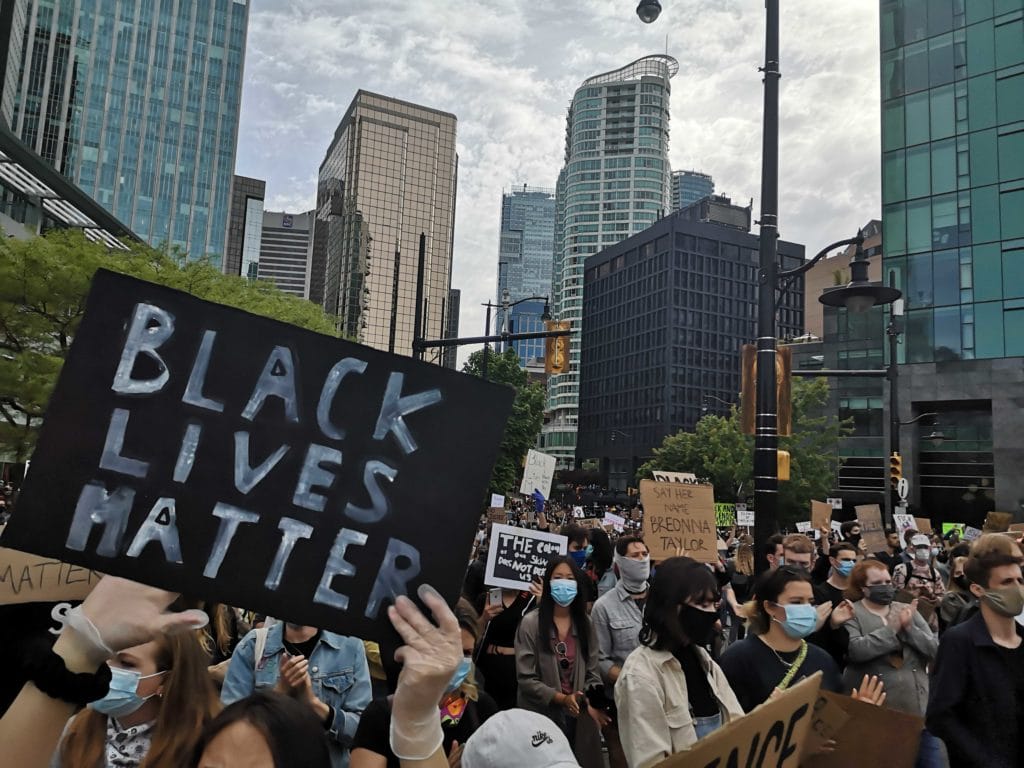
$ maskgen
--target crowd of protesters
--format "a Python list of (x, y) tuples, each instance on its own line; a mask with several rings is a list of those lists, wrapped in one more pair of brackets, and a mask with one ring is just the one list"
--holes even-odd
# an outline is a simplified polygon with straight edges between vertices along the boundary
[[(22, 661), (28, 682), (0, 720), (0, 765), (129, 768), (269, 766), (443, 767), (560, 766), (646, 768), (686, 749), (808, 676), (821, 672), (822, 688), (923, 718), (917, 758), (921, 768), (973, 766), (1004, 768), (1021, 765), (1024, 748), (1024, 583), (1019, 535), (987, 533), (969, 544), (913, 531), (888, 533), (884, 551), (870, 552), (855, 520), (834, 533), (776, 535), (756, 547), (751, 537), (722, 529), (718, 562), (699, 563), (682, 552), (655, 564), (632, 518), (618, 531), (582, 526), (572, 508), (538, 514), (515, 504), (506, 522), (563, 534), (568, 553), (550, 560), (542, 578), (520, 591), (486, 585), (487, 523), (481, 522), (459, 602), (451, 609), (428, 587), (419, 591), (434, 620), (401, 597), (387, 613), (404, 644), (395, 654), (359, 639), (215, 604), (190, 609), (174, 595), (111, 577), (103, 578), (82, 605), (69, 611), (53, 650), (33, 648)], [(767, 560), (769, 571), (756, 575), (757, 557)]]

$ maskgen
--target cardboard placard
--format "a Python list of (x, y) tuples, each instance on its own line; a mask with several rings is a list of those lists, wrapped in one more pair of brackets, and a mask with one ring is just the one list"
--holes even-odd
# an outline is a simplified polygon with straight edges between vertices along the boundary
[(902, 542), (903, 538), (903, 534), (908, 530), (919, 530), (916, 526), (915, 518), (911, 515), (907, 514), (894, 514), (893, 516), (895, 528), (899, 534)]
[[(889, 768), (913, 768), (918, 754), (919, 736), (924, 726), (922, 718), (885, 707), (880, 707), (821, 689), (815, 702), (811, 736), (807, 742), (808, 749), (800, 764), (804, 768), (857, 768), (874, 765)], [(814, 754), (816, 747), (828, 739), (836, 740), (835, 751), (822, 754)]]
[(450, 553), (470, 551), (484, 494), (514, 395), (510, 388), (299, 328), (102, 269), (94, 278), (83, 318), (47, 409), (47, 417), (15, 511), (2, 538), (3, 545), (170, 590), (368, 639), (393, 636), (384, 608), (399, 594), (414, 594), (419, 584), (430, 583), (450, 602), (459, 595), (463, 575), (450, 567)]
[(811, 503), (811, 521), (812, 527), (816, 530), (820, 530), (823, 526), (829, 527), (831, 523), (833, 508), (830, 503), (812, 500)]
[(719, 527), (731, 527), (737, 525), (737, 512), (735, 504), (725, 503), (715, 503), (716, 525)]
[(489, 586), (520, 590), (530, 584), (534, 576), (542, 576), (551, 558), (567, 553), (568, 540), (565, 536), (499, 524), (492, 525), (484, 583)]
[(557, 461), (555, 457), (530, 448), (528, 452), (524, 468), (524, 473), (520, 488), (520, 493), (531, 497), (535, 490), (539, 490), (545, 499), (549, 498), (554, 473)]
[(498, 508), (491, 508), (488, 510), (487, 519), (489, 523), (499, 523), (503, 524), (508, 522), (508, 518), (507, 510), (503, 507)]
[(859, 505), (855, 507), (857, 518), (861, 528), (861, 537), (865, 544), (867, 553), (872, 554), (886, 550), (886, 539), (882, 523), (880, 506), (876, 504), (870, 505)]
[(815, 703), (819, 694), (821, 676), (820, 671), (794, 685), (754, 709), (746, 715), (726, 724), (698, 742), (690, 749), (676, 754), (656, 764), (654, 768), (721, 768), (745, 766), (770, 766), (774, 768), (796, 768), (804, 763), (802, 759), (811, 729)]
[(987, 533), (990, 532), (1003, 532), (1008, 530), (1013, 520), (1013, 513), (990, 511), (987, 515), (983, 525), (983, 531)]
[(918, 532), (928, 534), (934, 533), (931, 522), (929, 518), (914, 517), (915, 528)]
[(661, 560), (676, 556), (678, 550), (684, 551), (687, 556), (699, 561), (713, 563), (718, 561), (713, 487), (709, 485), (691, 485), (671, 482), (662, 484), (651, 480), (641, 480), (640, 492), (644, 508), (643, 536), (653, 560)]
[(0, 606), (5, 604), (79, 601), (85, 598), (102, 576), (95, 571), (49, 558), (0, 547)]
[(504, 508), (505, 504), (505, 496), (498, 494), (491, 494), (490, 508)]
[(1008, 531), (1013, 532), (1024, 532), (1024, 523), (1014, 523), (1009, 526)]
[(738, 526), (751, 527), (755, 525), (755, 514), (754, 510), (749, 510), (745, 509), (743, 510), (737, 510), (737, 522)]

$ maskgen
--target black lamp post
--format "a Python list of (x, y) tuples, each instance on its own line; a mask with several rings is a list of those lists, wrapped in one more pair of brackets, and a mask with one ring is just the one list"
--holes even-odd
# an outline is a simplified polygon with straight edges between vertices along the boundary
[[(532, 296), (523, 298), (513, 302), (509, 301), (510, 294), (507, 288), (502, 291), (502, 300), (500, 304), (494, 304), (489, 301), (481, 306), (486, 307), (485, 336), (490, 335), (491, 309), (501, 309), (502, 327), (496, 335), (501, 336), (505, 342), (512, 340), (513, 335), (509, 327), (509, 310), (523, 302), (544, 300), (544, 307), (542, 312), (541, 319), (545, 323), (551, 319), (548, 296)], [(485, 381), (488, 377), (489, 357), (490, 343), (485, 343), (483, 352), (482, 377)]]

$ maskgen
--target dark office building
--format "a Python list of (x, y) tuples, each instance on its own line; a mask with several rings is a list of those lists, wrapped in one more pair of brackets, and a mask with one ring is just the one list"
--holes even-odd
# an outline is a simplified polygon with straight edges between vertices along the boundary
[(223, 268), (224, 274), (245, 276), (252, 279), (256, 278), (259, 256), (266, 182), (258, 179), (235, 175), (232, 181), (231, 203), (229, 212), (228, 229)]
[[(631, 485), (636, 469), (669, 434), (693, 428), (701, 416), (702, 397), (710, 396), (734, 403), (740, 390), (740, 346), (755, 339), (758, 238), (748, 231), (712, 221), (687, 221), (680, 211), (653, 224), (650, 228), (585, 259), (577, 461), (600, 459), (603, 481), (615, 489)], [(804, 321), (803, 281), (800, 277), (786, 294), (778, 314), (780, 337), (800, 335)], [(793, 268), (804, 261), (804, 246), (779, 241), (782, 268)]]
[[(457, 338), (459, 334), (459, 325), (461, 294), (460, 289), (449, 289), (447, 305), (445, 312), (445, 319), (444, 338)], [(444, 347), (441, 356), (442, 366), (454, 370), (457, 366), (457, 347)]]

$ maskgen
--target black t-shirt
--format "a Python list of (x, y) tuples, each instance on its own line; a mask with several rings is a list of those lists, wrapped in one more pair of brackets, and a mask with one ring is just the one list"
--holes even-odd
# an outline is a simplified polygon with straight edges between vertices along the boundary
[(712, 691), (705, 672), (697, 652), (691, 644), (676, 651), (674, 655), (681, 665), (686, 683), (690, 709), (694, 717), (709, 717), (719, 713), (719, 705)]
[(313, 652), (321, 636), (321, 630), (318, 630), (312, 637), (305, 641), (297, 643), (290, 642), (282, 636), (282, 640), (286, 651), (289, 655), (294, 656), (302, 655), (307, 661)]
[(821, 605), (830, 602), (834, 607), (844, 599), (843, 591), (826, 581), (813, 587), (816, 605)]
[(1024, 642), (1015, 649), (996, 646), (1006, 664), (1008, 673), (1007, 680), (1008, 686), (1015, 690), (1015, 697), (1018, 703), (1017, 710), (1017, 739), (1018, 743), (1015, 752), (1018, 756), (1024, 754)]
[[(758, 636), (751, 634), (743, 640), (729, 646), (721, 657), (719, 664), (745, 712), (749, 712), (768, 699), (772, 692), (789, 671), (787, 665), (795, 660), (799, 651), (777, 653), (765, 644)], [(823, 672), (822, 689), (838, 693), (844, 692), (839, 667), (829, 654), (813, 644), (808, 644), (807, 655), (790, 685), (819, 671)]]
[[(400, 762), (390, 749), (390, 732), (391, 710), (390, 702), (386, 699), (375, 699), (363, 712), (351, 747), (353, 751), (361, 748), (386, 757), (387, 761), (387, 768), (400, 768)], [(443, 746), (446, 756), (450, 751), (452, 742), (456, 741), (463, 746), (479, 726), (498, 711), (494, 701), (485, 691), (478, 691), (479, 699), (475, 702), (468, 702), (465, 712), (457, 725), (443, 725)]]
[(493, 645), (510, 648), (514, 647), (516, 634), (524, 613), (528, 606), (533, 607), (532, 600), (532, 594), (528, 592), (519, 592), (514, 601), (488, 623), (484, 640), (484, 645)]

